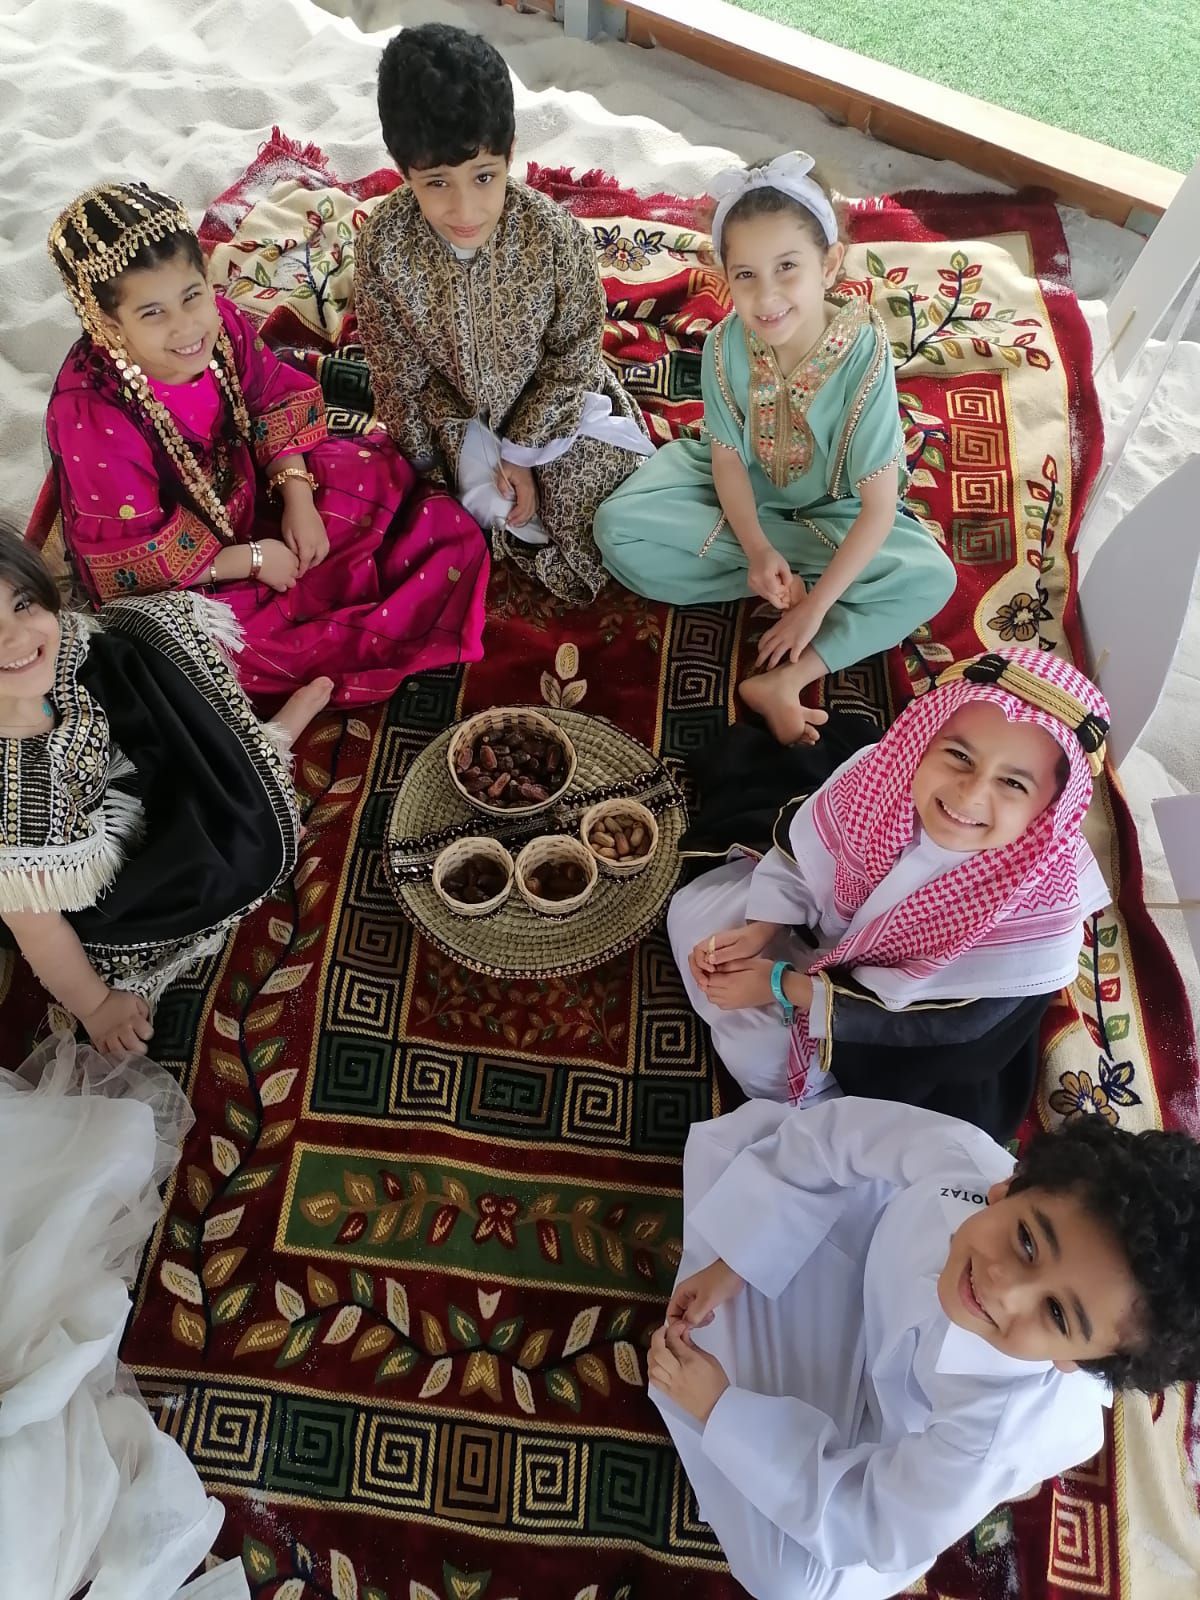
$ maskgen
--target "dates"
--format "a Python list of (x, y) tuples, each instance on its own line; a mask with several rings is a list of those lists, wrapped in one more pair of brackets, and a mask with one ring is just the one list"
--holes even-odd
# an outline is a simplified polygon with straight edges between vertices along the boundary
[(548, 863), (525, 876), (525, 886), (531, 894), (546, 901), (558, 902), (568, 900), (583, 892), (588, 882), (587, 870), (577, 862)]
[(481, 905), (499, 896), (505, 889), (507, 876), (501, 865), (491, 858), (483, 855), (470, 857), (450, 870), (442, 880), (442, 889), (448, 897), (463, 905)]
[(486, 805), (502, 808), (517, 808), (546, 802), (562, 787), (565, 775), (564, 751), (557, 742), (518, 731), (485, 733), (457, 753), (455, 764), (461, 784), (469, 794)]

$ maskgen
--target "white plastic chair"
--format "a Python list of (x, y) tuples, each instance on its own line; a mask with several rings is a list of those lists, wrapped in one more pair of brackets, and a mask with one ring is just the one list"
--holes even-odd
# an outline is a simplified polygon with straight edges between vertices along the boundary
[(1108, 750), (1117, 768), (1135, 745), (1158, 703), (1182, 634), (1200, 554), (1200, 455), (1195, 455), (1157, 486), (1112, 529), (1096, 554), (1079, 588), (1079, 604), (1089, 668), (1108, 700), (1112, 714)]

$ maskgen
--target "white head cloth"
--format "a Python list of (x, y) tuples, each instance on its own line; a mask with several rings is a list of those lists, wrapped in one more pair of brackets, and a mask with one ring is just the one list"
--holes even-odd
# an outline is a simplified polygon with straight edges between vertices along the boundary
[(709, 186), (709, 193), (717, 203), (711, 229), (714, 253), (720, 258), (722, 234), (729, 211), (749, 190), (760, 188), (774, 189), (788, 196), (810, 212), (822, 226), (828, 247), (836, 244), (839, 235), (838, 224), (830, 201), (818, 183), (808, 176), (814, 164), (813, 158), (805, 152), (795, 151), (779, 155), (764, 167), (726, 169), (717, 175)]

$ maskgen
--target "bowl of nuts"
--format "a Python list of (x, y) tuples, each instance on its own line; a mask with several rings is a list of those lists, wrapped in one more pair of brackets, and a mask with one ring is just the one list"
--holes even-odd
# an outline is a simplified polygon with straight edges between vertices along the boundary
[(656, 851), (658, 843), (658, 827), (655, 817), (646, 807), (634, 801), (617, 799), (597, 804), (584, 813), (580, 826), (580, 835), (584, 844), (597, 859), (600, 871), (615, 877), (630, 877), (644, 869)]
[(521, 707), (491, 709), (466, 720), (455, 732), (446, 751), (450, 775), (457, 791), (473, 808), (498, 816), (530, 815), (547, 807), (569, 787), (577, 767), (577, 755), (571, 740), (555, 722), (533, 710)]
[(590, 898), (599, 877), (595, 856), (578, 840), (568, 835), (544, 835), (531, 840), (518, 855), (515, 868), (517, 888), (527, 905), (538, 915), (549, 917), (564, 917), (579, 909)]
[(454, 915), (466, 918), (487, 916), (500, 909), (509, 898), (515, 874), (513, 858), (505, 847), (497, 841), (486, 837), (467, 837), (455, 841), (440, 852), (434, 863), (432, 881), (436, 894)]

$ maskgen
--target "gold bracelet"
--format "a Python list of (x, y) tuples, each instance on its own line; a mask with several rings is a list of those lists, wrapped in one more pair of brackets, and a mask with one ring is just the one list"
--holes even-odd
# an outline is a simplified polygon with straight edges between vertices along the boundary
[(268, 488), (269, 493), (282, 496), (282, 484), (289, 479), (304, 479), (309, 485), (314, 494), (318, 486), (314, 476), (305, 468), (292, 466), (285, 468), (269, 480)]
[(257, 580), (261, 571), (263, 563), (263, 553), (260, 543), (252, 540), (249, 544), (251, 559), (250, 579)]

